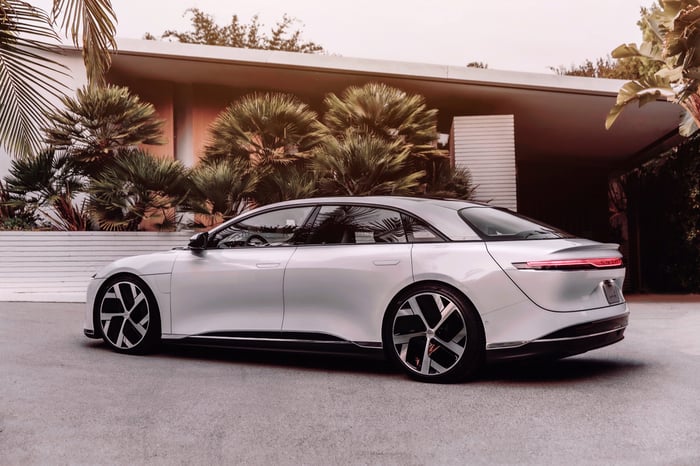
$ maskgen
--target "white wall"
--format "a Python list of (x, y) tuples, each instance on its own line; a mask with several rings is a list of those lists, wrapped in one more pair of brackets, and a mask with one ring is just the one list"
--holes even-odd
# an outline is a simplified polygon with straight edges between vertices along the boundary
[(473, 181), (476, 186), (475, 200), (517, 211), (517, 191), (515, 153), (514, 120), (514, 115), (491, 115), (489, 116), (471, 116), (455, 117), (453, 121), (450, 144), (453, 151), (456, 166), (468, 168), (471, 173)]

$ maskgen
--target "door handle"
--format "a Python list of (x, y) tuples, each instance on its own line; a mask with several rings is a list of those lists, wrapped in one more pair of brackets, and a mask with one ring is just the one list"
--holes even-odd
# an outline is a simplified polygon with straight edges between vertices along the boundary
[(256, 266), (258, 268), (264, 269), (271, 268), (275, 268), (280, 266), (280, 263), (257, 263)]
[(374, 259), (373, 264), (377, 266), (392, 266), (396, 265), (400, 263), (400, 260), (396, 259), (390, 259), (388, 260), (375, 260)]

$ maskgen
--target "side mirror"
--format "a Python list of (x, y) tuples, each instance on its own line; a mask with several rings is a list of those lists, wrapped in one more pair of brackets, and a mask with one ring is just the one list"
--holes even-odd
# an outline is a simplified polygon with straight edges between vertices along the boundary
[(192, 236), (189, 241), (188, 246), (189, 250), (200, 251), (206, 249), (208, 241), (208, 232), (199, 232)]

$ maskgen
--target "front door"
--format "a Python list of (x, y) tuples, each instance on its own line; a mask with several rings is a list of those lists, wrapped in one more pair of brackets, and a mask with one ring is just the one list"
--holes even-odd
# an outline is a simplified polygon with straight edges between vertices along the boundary
[(215, 332), (256, 331), (280, 331), (283, 317), (283, 286), (284, 270), (296, 247), (294, 238), (314, 207), (307, 206), (270, 211), (254, 215), (228, 226), (212, 235), (207, 249), (203, 251), (184, 251), (175, 262), (172, 274), (171, 288), (172, 330), (174, 334), (191, 335)]

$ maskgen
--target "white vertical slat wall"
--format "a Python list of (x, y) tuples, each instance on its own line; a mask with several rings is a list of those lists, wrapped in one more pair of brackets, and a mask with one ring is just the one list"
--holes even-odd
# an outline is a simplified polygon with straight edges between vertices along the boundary
[(129, 256), (167, 250), (180, 246), (185, 246), (192, 232), (163, 233), (143, 232), (0, 232), (0, 301), (40, 301), (63, 302), (85, 302), (87, 285), (91, 276), (103, 266), (116, 259)]
[(463, 116), (454, 118), (451, 133), (451, 145), (456, 166), (468, 168), (471, 173), (473, 182), (476, 186), (475, 200), (486, 202), (496, 206), (517, 210), (517, 193), (515, 152), (514, 115), (491, 115), (489, 116)]

